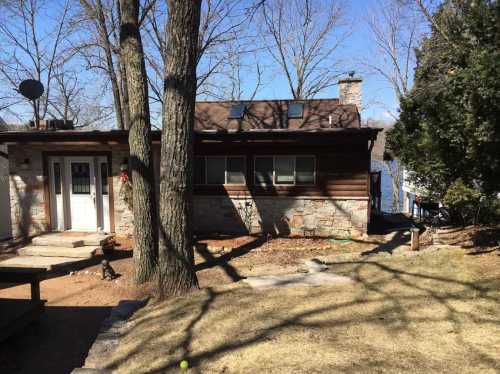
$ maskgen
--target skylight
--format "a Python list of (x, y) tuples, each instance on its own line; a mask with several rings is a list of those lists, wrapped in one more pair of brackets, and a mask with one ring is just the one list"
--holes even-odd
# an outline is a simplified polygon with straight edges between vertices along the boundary
[(304, 103), (289, 103), (288, 108), (288, 118), (302, 118), (303, 116)]
[(231, 107), (230, 112), (228, 118), (231, 119), (239, 119), (243, 118), (245, 111), (246, 108), (244, 104), (236, 104)]

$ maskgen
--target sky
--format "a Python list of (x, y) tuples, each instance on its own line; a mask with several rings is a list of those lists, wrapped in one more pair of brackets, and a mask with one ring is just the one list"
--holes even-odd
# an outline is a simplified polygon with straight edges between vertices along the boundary
[[(389, 113), (397, 114), (398, 103), (391, 87), (380, 76), (367, 72), (363, 65), (363, 61), (371, 61), (377, 56), (374, 52), (373, 45), (366, 19), (371, 9), (377, 8), (378, 0), (343, 0), (345, 4), (346, 19), (349, 23), (350, 35), (334, 53), (335, 60), (340, 61), (340, 70), (346, 72), (345, 77), (348, 71), (356, 71), (356, 76), (363, 77), (363, 107), (362, 116), (363, 120), (371, 119), (373, 120), (392, 121), (393, 117)], [(258, 99), (284, 99), (291, 98), (290, 91), (283, 74), (279, 74), (275, 68), (267, 71), (263, 79), (263, 83), (256, 97)], [(327, 98), (338, 97), (338, 86), (333, 86), (316, 96), (320, 98)], [(243, 81), (244, 89), (251, 91), (255, 83), (255, 77), (250, 73)], [(264, 53), (258, 55), (259, 63), (266, 65), (270, 57)], [(2, 40), (0, 40), (0, 54), (12, 54), (12, 48), (2, 48)], [(10, 122), (14, 118), (5, 111), (0, 110), (0, 116)], [(88, 72), (80, 68), (76, 73), (84, 79), (88, 76)], [(49, 7), (60, 5), (65, 0), (53, 0), (53, 2), (48, 2)], [(95, 90), (95, 85), (90, 84), (86, 87), (89, 93)], [(21, 111), (27, 108), (12, 107), (11, 109)], [(105, 88), (110, 92), (110, 85)], [(253, 26), (259, 28), (258, 24)]]
[[(347, 8), (347, 18), (351, 20), (352, 33), (344, 43), (337, 56), (342, 62), (342, 66), (346, 72), (353, 70), (359, 76), (363, 78), (362, 88), (363, 92), (362, 104), (364, 108), (362, 112), (362, 118), (366, 120), (368, 118), (377, 120), (392, 121), (393, 117), (387, 112), (397, 113), (398, 103), (393, 90), (386, 81), (377, 75), (367, 72), (362, 63), (365, 59), (373, 58), (374, 54), (373, 46), (370, 37), (370, 31), (365, 21), (366, 18), (372, 8), (377, 6), (377, 0), (353, 0), (345, 2), (350, 4)], [(271, 98), (286, 98), (289, 92), (286, 81), (281, 75), (275, 74), (270, 81), (262, 89), (258, 94), (258, 98), (266, 99)], [(334, 86), (318, 95), (319, 98), (327, 98), (338, 97), (338, 87)]]

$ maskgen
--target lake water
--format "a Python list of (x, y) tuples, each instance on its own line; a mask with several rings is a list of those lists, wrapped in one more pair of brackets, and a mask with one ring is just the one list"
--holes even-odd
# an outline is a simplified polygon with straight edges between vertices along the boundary
[[(371, 169), (373, 171), (382, 171), (381, 176), (381, 188), (382, 198), (381, 207), (382, 211), (387, 212), (392, 212), (392, 183), (391, 178), (386, 168), (382, 162), (377, 160), (372, 160)], [(400, 199), (401, 205), (397, 211), (402, 211), (403, 193), (400, 189)]]

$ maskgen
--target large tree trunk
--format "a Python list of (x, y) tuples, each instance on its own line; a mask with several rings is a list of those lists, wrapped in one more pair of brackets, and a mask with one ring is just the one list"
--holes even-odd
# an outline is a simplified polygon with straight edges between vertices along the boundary
[(159, 285), (160, 297), (185, 293), (199, 285), (193, 266), (194, 261), (191, 210), (192, 184), (194, 111), (196, 88), (196, 62), (201, 0), (168, 0), (169, 16), (167, 34), (168, 42), (167, 47), (163, 121), (160, 196)]
[(144, 60), (144, 56), (138, 22), (139, 6), (139, 0), (121, 0), (121, 15), (120, 36), (121, 56), (125, 65), (129, 98), (130, 120), (129, 142), (132, 171), (133, 196), (134, 229), (135, 243), (134, 252), (135, 278), (136, 282), (140, 283), (150, 280), (156, 269), (157, 257), (157, 218), (154, 185), (154, 170), (153, 161), (147, 79)]
[[(118, 57), (119, 58), (120, 76), (120, 95), (122, 111), (122, 117), (123, 125), (124, 129), (129, 130), (130, 128), (130, 112), (129, 103), (128, 88), (126, 70), (126, 66), (124, 61), (120, 53)], [(117, 13), (119, 18), (119, 22), (121, 25), (121, 10), (120, 1), (118, 0), (116, 1)]]

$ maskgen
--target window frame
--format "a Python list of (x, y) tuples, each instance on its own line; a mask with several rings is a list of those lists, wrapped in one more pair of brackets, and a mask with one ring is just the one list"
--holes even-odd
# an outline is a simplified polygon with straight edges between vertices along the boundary
[[(316, 160), (316, 156), (311, 154), (281, 154), (271, 155), (266, 154), (266, 155), (254, 155), (253, 176), (253, 181), (254, 185), (259, 186), (270, 186), (268, 185), (279, 186), (316, 186), (316, 174), (317, 176), (316, 168), (317, 164)], [(294, 184), (286, 183), (276, 183), (276, 169), (275, 171), (276, 164), (276, 157), (293, 157), (294, 177)], [(297, 157), (311, 157), (313, 160), (313, 183), (297, 183), (297, 176), (296, 163)], [(272, 158), (273, 162), (273, 167), (272, 184), (258, 183), (256, 177), (256, 158)]]
[[(300, 119), (304, 118), (304, 116), (305, 106), (303, 102), (290, 102), (289, 104), (288, 102), (287, 114), (287, 118), (290, 119)], [(300, 115), (291, 115), (290, 111), (290, 107), (293, 105), (300, 105), (302, 109)]]
[[(204, 158), (205, 178), (204, 183), (196, 183), (193, 179), (193, 184), (196, 186), (247, 186), (247, 157), (244, 155), (222, 155), (216, 154), (218, 155), (211, 155), (195, 156), (195, 158)], [(224, 184), (208, 184), (208, 170), (207, 168), (208, 164), (207, 159), (209, 157), (215, 157), (224, 158)], [(228, 157), (240, 158), (244, 159), (243, 160), (243, 175), (244, 179), (243, 183), (227, 183), (228, 169), (227, 171)], [(193, 172), (194, 175), (194, 169)]]

